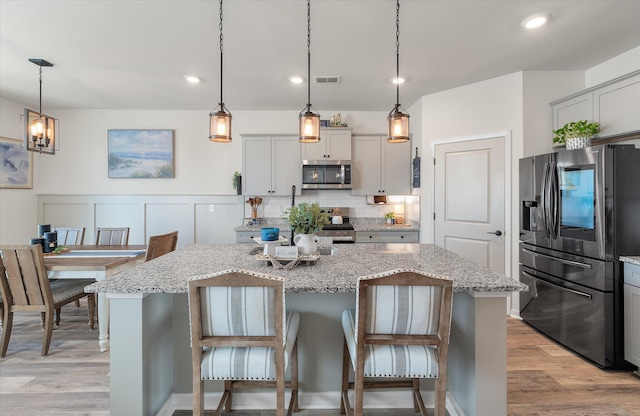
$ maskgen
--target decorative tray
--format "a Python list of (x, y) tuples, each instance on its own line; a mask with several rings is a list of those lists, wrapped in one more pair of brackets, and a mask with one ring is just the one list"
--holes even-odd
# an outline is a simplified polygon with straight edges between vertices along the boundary
[(278, 257), (260, 254), (255, 255), (256, 260), (270, 263), (275, 267), (273, 268), (291, 269), (303, 261), (306, 265), (310, 265), (319, 260), (320, 256), (319, 254), (307, 255), (300, 255), (296, 258), (288, 258)]

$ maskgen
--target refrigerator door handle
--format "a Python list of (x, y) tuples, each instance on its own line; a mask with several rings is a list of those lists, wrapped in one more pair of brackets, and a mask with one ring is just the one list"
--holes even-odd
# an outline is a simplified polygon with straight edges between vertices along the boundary
[(557, 239), (559, 231), (559, 217), (559, 188), (558, 183), (557, 162), (551, 162), (550, 171), (550, 198), (551, 202), (550, 211), (550, 233), (553, 239)]
[(543, 224), (545, 232), (545, 235), (548, 239), (550, 236), (548, 222), (548, 204), (547, 197), (548, 199), (548, 194), (547, 190), (548, 182), (549, 162), (546, 162), (544, 168), (544, 172), (542, 180), (542, 185), (541, 189), (542, 193), (541, 198), (542, 206), (542, 210)]
[(541, 257), (548, 258), (563, 264), (568, 265), (579, 267), (585, 269), (592, 269), (592, 264), (584, 263), (576, 261), (568, 260), (560, 258), (550, 255), (533, 251), (526, 248), (522, 248), (522, 251), (528, 253), (535, 257)]

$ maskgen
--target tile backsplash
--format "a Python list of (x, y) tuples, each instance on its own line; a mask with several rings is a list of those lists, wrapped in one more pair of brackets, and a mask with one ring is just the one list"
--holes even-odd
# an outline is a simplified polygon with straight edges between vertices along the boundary
[[(406, 221), (420, 221), (420, 197), (410, 195), (392, 196), (388, 196), (389, 204), (383, 205), (378, 205), (366, 204), (366, 196), (353, 196), (347, 191), (342, 190), (338, 191), (309, 191), (305, 190), (301, 196), (296, 196), (295, 200), (296, 204), (300, 202), (318, 202), (323, 207), (348, 207), (350, 212), (350, 216), (362, 218), (366, 217), (379, 218), (383, 218), (385, 213), (392, 211), (398, 215), (404, 215)], [(262, 205), (258, 206), (258, 216), (262, 218), (279, 218), (284, 210), (288, 208), (291, 204), (291, 197), (274, 197), (264, 196)], [(245, 217), (249, 217), (251, 212), (250, 206), (245, 203)], [(245, 195), (243, 199), (247, 200), (252, 195)]]

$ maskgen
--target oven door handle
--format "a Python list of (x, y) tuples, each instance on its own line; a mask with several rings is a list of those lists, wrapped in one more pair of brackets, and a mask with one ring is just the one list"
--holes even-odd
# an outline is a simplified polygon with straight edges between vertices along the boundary
[(562, 264), (574, 266), (586, 269), (592, 269), (592, 265), (590, 264), (560, 258), (550, 255), (533, 251), (526, 248), (522, 248), (522, 251), (537, 257), (537, 256), (547, 258), (562, 263)]
[(551, 286), (560, 290), (570, 292), (570, 293), (585, 297), (589, 299), (592, 299), (592, 295), (572, 289), (567, 288), (563, 286), (556, 284), (541, 278), (538, 276), (533, 275), (525, 271), (522, 271), (522, 275), (523, 274), (529, 277), (533, 278), (542, 283)]

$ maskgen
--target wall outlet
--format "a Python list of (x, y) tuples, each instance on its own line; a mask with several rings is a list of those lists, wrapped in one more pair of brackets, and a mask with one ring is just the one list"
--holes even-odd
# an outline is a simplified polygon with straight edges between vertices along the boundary
[(214, 204), (209, 204), (208, 207), (208, 211), (213, 213), (215, 211), (215, 207)]

